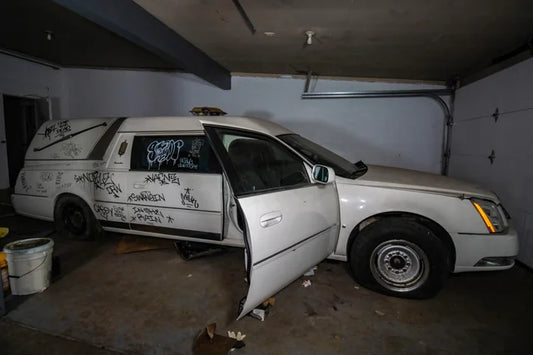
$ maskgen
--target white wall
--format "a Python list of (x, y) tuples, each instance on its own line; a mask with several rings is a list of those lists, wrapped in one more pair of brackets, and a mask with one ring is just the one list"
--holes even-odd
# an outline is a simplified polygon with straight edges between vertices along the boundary
[[(57, 70), (0, 54), (0, 94), (51, 96), (54, 100), (54, 118), (66, 118), (124, 116), (189, 115), (189, 110), (195, 106), (213, 106), (220, 107), (231, 115), (242, 115), (266, 118), (279, 123), (320, 143), (353, 161), (361, 159), (368, 163), (403, 167), (438, 173), (440, 169), (443, 126), (443, 114), (437, 102), (424, 98), (312, 100), (300, 100), (305, 82), (303, 79), (235, 76), (232, 80), (232, 91), (221, 90), (192, 75), (141, 71), (72, 69)], [(381, 83), (377, 82), (319, 80), (312, 83), (312, 91), (344, 91), (442, 88), (433, 85)], [(4, 145), (0, 145), (0, 188), (8, 188), (7, 159)], [(0, 101), (0, 141), (4, 136), (3, 107)]]
[[(223, 91), (191, 75), (133, 71), (115, 71), (66, 69), (70, 117), (100, 117), (104, 116), (189, 115), (189, 110), (195, 106), (213, 106), (221, 108), (230, 115), (241, 115), (266, 118), (279, 123), (326, 146), (353, 161), (361, 159), (368, 163), (388, 165), (410, 168), (438, 173), (440, 169), (443, 128), (443, 114), (437, 103), (425, 98), (373, 99), (300, 100), (305, 83), (303, 79), (234, 76), (232, 80), (232, 91)], [(441, 88), (429, 85), (320, 80), (313, 83), (313, 91), (342, 91)]]
[[(53, 116), (58, 117), (63, 113), (66, 108), (66, 100), (64, 99), (63, 74), (61, 70), (57, 70), (41, 65), (0, 54), (0, 141), (6, 140), (4, 119), (3, 98), (3, 94), (24, 97), (51, 97), (53, 105)], [(0, 189), (4, 189), (9, 187), (9, 183), (8, 166), (6, 144), (0, 144)], [(14, 139), (14, 137), (7, 137), (7, 139)]]
[[(452, 152), (450, 170), (451, 175), (483, 184), (496, 192), (511, 215), (520, 235), (520, 260), (533, 268), (533, 58), (457, 90), (456, 96), (455, 117), (456, 124), (453, 129)], [(496, 123), (492, 116), (497, 107), (501, 115)], [(491, 166), (488, 157), (494, 149), (496, 158)]]

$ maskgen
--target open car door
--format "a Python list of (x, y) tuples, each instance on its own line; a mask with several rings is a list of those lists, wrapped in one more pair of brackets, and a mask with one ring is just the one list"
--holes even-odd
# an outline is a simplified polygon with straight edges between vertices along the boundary
[(258, 305), (299, 277), (307, 270), (327, 257), (333, 250), (337, 240), (339, 224), (339, 206), (333, 170), (319, 165), (314, 171), (322, 176), (310, 176), (311, 168), (304, 163), (302, 159), (279, 141), (270, 137), (255, 133), (210, 126), (206, 128), (209, 138), (218, 154), (231, 185), (236, 203), (234, 207), (239, 209), (239, 224), (245, 236), (249, 288), (247, 296), (241, 304), (239, 319)]

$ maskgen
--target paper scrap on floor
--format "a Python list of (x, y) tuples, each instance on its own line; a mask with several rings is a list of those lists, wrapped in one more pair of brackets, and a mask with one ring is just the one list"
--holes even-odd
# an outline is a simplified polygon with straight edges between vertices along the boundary
[(302, 275), (306, 276), (314, 276), (316, 269), (317, 271), (318, 266), (313, 266), (312, 268), (307, 271)]

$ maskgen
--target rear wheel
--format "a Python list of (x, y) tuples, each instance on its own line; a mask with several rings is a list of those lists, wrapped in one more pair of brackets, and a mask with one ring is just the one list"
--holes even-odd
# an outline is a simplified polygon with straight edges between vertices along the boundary
[(443, 242), (429, 229), (411, 220), (398, 218), (389, 218), (375, 222), (361, 231), (353, 243), (350, 252), (350, 266), (357, 282), (364, 286), (386, 294), (409, 298), (426, 298), (435, 295), (442, 287), (448, 275), (448, 252)]
[(81, 198), (71, 195), (60, 197), (56, 204), (54, 211), (54, 220), (56, 229), (59, 234), (68, 238), (78, 240), (89, 240), (94, 239), (102, 233), (101, 227), (89, 207)]

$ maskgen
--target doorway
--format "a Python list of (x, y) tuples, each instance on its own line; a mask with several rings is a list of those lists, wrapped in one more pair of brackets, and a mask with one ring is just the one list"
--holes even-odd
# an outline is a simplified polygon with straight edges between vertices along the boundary
[(9, 176), (9, 184), (11, 189), (14, 188), (18, 174), (24, 165), (24, 160), (26, 151), (41, 124), (49, 119), (49, 108), (47, 99), (40, 99), (3, 95), (5, 130), (6, 141), (5, 141), (7, 153)]

